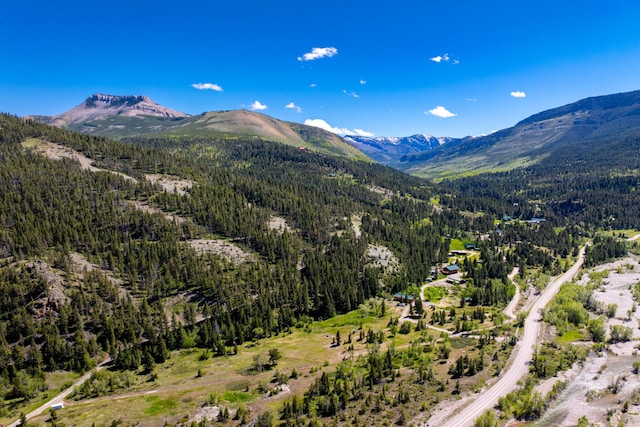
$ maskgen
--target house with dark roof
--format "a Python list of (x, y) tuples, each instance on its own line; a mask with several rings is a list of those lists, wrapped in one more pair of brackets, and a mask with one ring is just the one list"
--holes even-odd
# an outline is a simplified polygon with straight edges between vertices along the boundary
[(393, 295), (394, 302), (395, 301), (397, 301), (405, 303), (411, 303), (414, 301), (415, 297), (412, 295), (407, 294), (399, 292), (398, 292)]
[(443, 274), (448, 275), (455, 274), (460, 272), (460, 267), (455, 264), (444, 267), (444, 268), (441, 270)]

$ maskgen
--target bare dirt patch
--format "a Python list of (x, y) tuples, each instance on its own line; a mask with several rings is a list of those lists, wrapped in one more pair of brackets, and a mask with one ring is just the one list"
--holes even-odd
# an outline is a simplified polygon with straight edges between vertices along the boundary
[(355, 235), (358, 239), (361, 235), (361, 231), (362, 217), (361, 215), (352, 215), (351, 220), (352, 227)]
[(79, 253), (75, 252), (70, 255), (72, 264), (72, 270), (77, 274), (83, 274), (84, 271), (91, 272), (96, 270), (101, 272), (111, 283), (119, 286), (123, 284), (123, 280), (116, 278), (110, 270), (103, 269), (92, 263), (88, 261), (86, 257)]
[(187, 195), (187, 190), (192, 188), (197, 184), (193, 181), (175, 176), (170, 175), (156, 174), (145, 174), (146, 179), (153, 183), (161, 186), (165, 190), (169, 192), (175, 192), (180, 195)]
[(211, 253), (219, 255), (225, 258), (235, 264), (241, 264), (247, 262), (254, 261), (254, 256), (248, 253), (239, 247), (232, 243), (224, 240), (217, 239), (196, 239), (188, 241), (188, 244), (198, 252), (202, 254)]
[(382, 195), (387, 199), (391, 197), (395, 194), (394, 192), (388, 189), (382, 187), (369, 185), (371, 186), (367, 186), (367, 187), (371, 192)]
[(280, 232), (278, 233), (290, 232), (292, 231), (291, 227), (288, 224), (284, 218), (276, 216), (272, 216), (267, 224), (267, 225), (270, 230), (274, 230)]
[(40, 153), (52, 160), (62, 160), (63, 158), (67, 158), (75, 160), (79, 162), (82, 169), (88, 170), (92, 172), (99, 172), (103, 171), (112, 173), (132, 182), (137, 183), (137, 179), (117, 171), (111, 171), (99, 168), (93, 165), (94, 161), (81, 153), (65, 146), (45, 141), (40, 141), (34, 145), (35, 151)]
[(217, 420), (217, 418), (221, 411), (218, 406), (204, 406), (200, 410), (188, 421), (194, 423), (200, 423), (210, 421), (212, 422)]
[(46, 305), (50, 302), (56, 305), (65, 305), (69, 300), (65, 293), (66, 281), (59, 273), (55, 271), (45, 262), (41, 260), (35, 260), (24, 265), (28, 271), (32, 272), (46, 281), (48, 290), (48, 301), (40, 301), (36, 303), (36, 307), (42, 305)]
[(131, 200), (127, 202), (137, 209), (144, 212), (154, 214), (158, 213), (163, 215), (168, 221), (180, 223), (184, 223), (188, 220), (185, 218), (180, 216), (167, 213), (159, 209), (140, 201), (131, 201)]
[(369, 258), (372, 265), (376, 266), (380, 266), (384, 268), (388, 271), (395, 271), (398, 267), (399, 263), (396, 257), (390, 249), (385, 246), (381, 245), (376, 245), (370, 244), (367, 249), (367, 255)]
[(72, 272), (78, 275), (82, 278), (86, 272), (90, 272), (97, 271), (106, 277), (109, 282), (118, 287), (118, 292), (121, 297), (131, 296), (129, 292), (124, 286), (124, 282), (122, 279), (115, 277), (112, 271), (100, 267), (92, 263), (82, 254), (75, 252), (70, 255), (71, 267)]

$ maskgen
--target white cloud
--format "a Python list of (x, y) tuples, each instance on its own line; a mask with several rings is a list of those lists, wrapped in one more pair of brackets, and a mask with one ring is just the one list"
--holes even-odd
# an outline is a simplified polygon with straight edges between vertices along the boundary
[(360, 136), (371, 137), (373, 137), (375, 134), (373, 132), (369, 132), (364, 130), (359, 129), (355, 128), (357, 129), (354, 129), (355, 133)]
[(317, 84), (315, 83), (313, 83), (309, 85), (311, 86), (309, 87), (313, 88), (317, 87)]
[(446, 108), (442, 106), (438, 106), (424, 113), (430, 115), (431, 115), (442, 118), (448, 118), (456, 116), (457, 114), (451, 112), (446, 109)]
[(217, 84), (209, 83), (197, 83), (190, 85), (194, 88), (200, 90), (213, 90), (218, 92), (222, 92), (223, 88)]
[(251, 105), (251, 109), (254, 110), (265, 110), (268, 108), (267, 105), (265, 105), (256, 100)]
[(298, 113), (302, 112), (302, 111), (301, 107), (297, 106), (293, 101), (286, 105), (285, 104), (285, 108), (288, 109), (293, 109), (297, 111)]
[(304, 123), (305, 125), (317, 127), (342, 136), (347, 135), (355, 135), (371, 137), (375, 135), (374, 133), (359, 129), (352, 130), (345, 128), (339, 128), (333, 127), (324, 120), (322, 119), (307, 119)]
[(439, 55), (428, 59), (434, 62), (439, 63), (443, 61), (447, 63), (450, 59), (449, 55), (446, 53), (442, 56)]
[(513, 91), (509, 94), (513, 97), (516, 98), (524, 98), (526, 97), (526, 93), (521, 91)]
[(347, 95), (351, 96), (355, 98), (359, 98), (359, 95), (356, 93), (352, 91), (353, 92), (348, 92), (347, 90), (343, 90), (343, 93)]
[(471, 102), (476, 102), (479, 100), (476, 98), (466, 98), (466, 101)]
[(331, 57), (337, 54), (338, 50), (334, 47), (328, 47), (320, 48), (314, 47), (311, 52), (306, 53), (301, 57), (297, 57), (298, 61), (309, 61), (326, 57)]
[(367, 82), (366, 80), (362, 79), (361, 78), (360, 83), (361, 85), (365, 85)]
[(434, 57), (428, 58), (432, 61), (437, 63), (444, 62), (450, 62), (455, 65), (459, 64), (461, 62), (457, 59), (452, 60), (449, 54), (445, 53), (444, 55), (439, 55)]
[(351, 130), (344, 128), (335, 128), (328, 124), (325, 120), (321, 119), (307, 119), (304, 123), (305, 125), (317, 127), (328, 131), (337, 134), (341, 135), (354, 134)]

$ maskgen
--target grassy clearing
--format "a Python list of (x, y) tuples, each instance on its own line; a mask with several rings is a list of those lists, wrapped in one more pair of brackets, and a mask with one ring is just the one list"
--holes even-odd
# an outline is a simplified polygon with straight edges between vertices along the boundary
[[(47, 390), (38, 394), (38, 396), (29, 402), (28, 406), (20, 407), (20, 412), (28, 413), (29, 412), (36, 409), (51, 399), (60, 392), (72, 385), (75, 380), (79, 377), (79, 374), (65, 371), (56, 371), (45, 374), (45, 382)], [(8, 417), (0, 416), (0, 425), (6, 425), (16, 420), (16, 417)], [(22, 401), (23, 400), (15, 401), (15, 405), (19, 406)], [(3, 402), (11, 409), (11, 402)]]
[(22, 146), (26, 148), (36, 148), (45, 145), (44, 141), (38, 138), (29, 138), (22, 142)]
[(585, 338), (582, 332), (577, 329), (572, 329), (565, 332), (557, 337), (556, 340), (559, 344), (568, 344), (579, 341), (584, 340)]
[(462, 240), (455, 238), (454, 238), (450, 240), (450, 250), (464, 250), (464, 244), (465, 244)]
[(156, 416), (163, 413), (170, 412), (177, 407), (177, 400), (173, 397), (163, 399), (157, 396), (150, 396), (145, 399), (149, 403), (149, 407), (143, 412), (147, 415), (152, 416)]
[[(379, 301), (347, 314), (293, 329), (288, 333), (240, 346), (237, 354), (219, 357), (203, 357), (204, 349), (189, 349), (173, 352), (168, 361), (155, 367), (153, 374), (136, 372), (136, 382), (129, 388), (114, 395), (79, 401), (67, 401), (63, 410), (59, 411), (59, 422), (75, 426), (110, 426), (114, 420), (124, 425), (153, 426), (168, 424), (189, 423), (202, 407), (213, 403), (234, 409), (245, 404), (255, 415), (265, 410), (277, 411), (282, 401), (295, 394), (302, 395), (313, 381), (324, 372), (333, 372), (340, 360), (367, 355), (368, 344), (359, 340), (360, 333), (368, 331), (385, 331), (381, 351), (392, 345), (399, 349), (410, 347), (413, 342), (422, 342), (428, 334), (438, 340), (438, 333), (433, 331), (416, 332), (413, 323), (409, 333), (392, 335), (388, 326), (391, 318), (399, 319), (404, 308), (387, 301), (385, 315), (380, 316)], [(453, 338), (449, 344), (452, 349), (450, 361), (464, 354), (479, 356), (475, 338)], [(277, 348), (283, 355), (275, 367), (261, 371), (253, 369), (255, 357), (267, 355), (271, 348)], [(287, 384), (291, 391), (269, 396), (264, 391), (274, 387), (274, 377), (279, 374), (287, 378)], [(438, 363), (433, 366), (437, 373), (447, 379), (448, 363)], [(47, 413), (30, 421), (35, 425), (46, 426)], [(464, 378), (463, 383), (470, 386), (481, 378)], [(334, 344), (338, 331), (342, 342), (340, 346)], [(351, 333), (352, 351), (346, 342)], [(483, 372), (482, 378), (492, 375), (488, 370)], [(453, 323), (448, 320), (445, 328), (453, 328)]]
[[(288, 384), (295, 393), (301, 394), (318, 374), (332, 370), (336, 363), (344, 358), (366, 352), (366, 343), (357, 342), (357, 334), (353, 333), (354, 351), (347, 351), (346, 346), (333, 346), (332, 342), (339, 330), (344, 342), (351, 332), (363, 329), (382, 330), (386, 328), (391, 316), (399, 317), (400, 310), (387, 301), (387, 312), (385, 316), (376, 315), (374, 307), (366, 307), (300, 328), (293, 328), (291, 332), (240, 346), (237, 355), (203, 358), (203, 349), (187, 349), (173, 352), (168, 361), (155, 367), (155, 379), (150, 375), (137, 372), (137, 381), (131, 387), (116, 394), (83, 401), (68, 401), (64, 409), (59, 412), (59, 421), (72, 426), (111, 425), (112, 420), (121, 420), (125, 425), (139, 422), (139, 426), (152, 426), (182, 422), (187, 414), (194, 415), (207, 401), (213, 392), (220, 404), (235, 407), (240, 404), (248, 404), (257, 411), (269, 407), (277, 408), (283, 395), (265, 399), (259, 389), (272, 381), (276, 372), (284, 373), (288, 378), (294, 370), (298, 373), (298, 379), (289, 379)], [(275, 368), (259, 372), (252, 370), (255, 356), (268, 354), (270, 348), (277, 348), (283, 355)], [(406, 335), (398, 334), (393, 339), (387, 333), (385, 346), (392, 342), (398, 346), (407, 345), (413, 334)], [(43, 415), (32, 420), (34, 425), (44, 425), (48, 415)]]
[(439, 302), (443, 298), (449, 293), (445, 287), (437, 286), (429, 286), (425, 287), (423, 292), (425, 301), (434, 302)]

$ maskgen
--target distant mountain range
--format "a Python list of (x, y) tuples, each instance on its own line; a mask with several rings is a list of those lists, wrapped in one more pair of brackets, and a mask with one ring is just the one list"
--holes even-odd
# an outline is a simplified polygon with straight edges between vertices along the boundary
[(437, 178), (510, 170), (518, 167), (537, 164), (563, 150), (594, 152), (606, 152), (606, 142), (640, 135), (640, 91), (587, 98), (571, 104), (541, 112), (523, 120), (514, 126), (483, 137), (450, 138), (425, 135), (414, 135), (406, 137), (389, 137), (339, 136), (322, 129), (297, 123), (282, 121), (263, 114), (245, 110), (236, 110), (209, 112), (193, 116), (158, 105), (146, 96), (118, 96), (99, 94), (92, 95), (81, 104), (66, 112), (55, 116), (32, 116), (38, 121), (81, 132), (117, 138), (155, 136), (208, 137), (230, 139), (241, 138), (255, 138), (282, 143), (327, 154), (362, 160), (369, 159), (422, 177)]
[(517, 167), (536, 164), (551, 156), (564, 155), (569, 150), (578, 157), (582, 153), (585, 160), (594, 161), (590, 153), (605, 152), (607, 144), (640, 135), (640, 91), (629, 92), (588, 98), (560, 107), (541, 112), (523, 120), (514, 126), (483, 137), (454, 140), (432, 150), (406, 155), (397, 167), (411, 174), (434, 178), (510, 170)]
[(82, 103), (68, 111), (54, 116), (31, 116), (34, 120), (87, 134), (106, 136), (116, 138), (155, 136), (208, 137), (228, 139), (245, 138), (255, 138), (282, 143), (327, 154), (362, 160), (368, 160), (367, 156), (335, 134), (319, 128), (291, 122), (281, 121), (260, 113), (244, 110), (236, 110), (208, 112), (193, 116), (159, 105), (146, 96), (122, 96), (99, 94), (93, 94)]
[(442, 145), (456, 140), (457, 139), (446, 137), (437, 137), (421, 134), (411, 135), (413, 136), (401, 137), (369, 137), (353, 135), (348, 135), (343, 138), (364, 153), (372, 159), (378, 162), (389, 166), (396, 167), (400, 166), (400, 160), (405, 156), (426, 151), (431, 150)]

